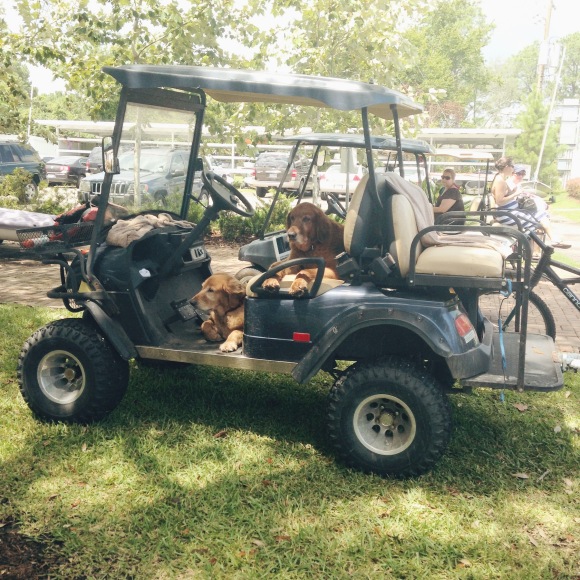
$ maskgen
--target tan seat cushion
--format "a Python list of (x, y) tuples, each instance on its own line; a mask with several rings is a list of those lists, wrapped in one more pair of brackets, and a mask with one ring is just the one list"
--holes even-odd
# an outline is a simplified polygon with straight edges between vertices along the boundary
[(501, 278), (504, 272), (504, 262), (500, 253), (490, 248), (454, 246), (433, 246), (423, 250), (416, 263), (416, 273), (468, 277)]

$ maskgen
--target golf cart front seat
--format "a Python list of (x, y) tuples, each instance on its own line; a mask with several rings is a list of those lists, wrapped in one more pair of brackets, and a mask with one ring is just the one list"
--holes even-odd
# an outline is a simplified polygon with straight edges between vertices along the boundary
[(500, 288), (505, 284), (504, 277), (505, 258), (496, 248), (475, 245), (478, 241), (485, 243), (486, 238), (474, 231), (474, 244), (456, 244), (424, 246), (422, 241), (425, 228), (419, 237), (416, 212), (421, 212), (431, 231), (442, 228), (434, 225), (432, 209), (422, 189), (394, 173), (376, 173), (377, 191), (382, 207), (378, 208), (371, 190), (372, 184), (367, 174), (354, 191), (345, 222), (345, 246), (347, 254), (355, 260), (361, 271), (381, 286), (447, 286), (473, 288)]

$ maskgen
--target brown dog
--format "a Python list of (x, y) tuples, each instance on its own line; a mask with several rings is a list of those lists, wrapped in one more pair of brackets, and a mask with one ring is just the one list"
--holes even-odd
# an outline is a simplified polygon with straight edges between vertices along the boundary
[[(324, 257), (326, 266), (324, 276), (325, 278), (339, 279), (336, 270), (336, 256), (345, 250), (343, 237), (344, 227), (331, 219), (317, 206), (308, 202), (303, 202), (294, 207), (287, 216), (287, 230), (290, 246), (289, 260), (304, 257)], [(276, 293), (280, 287), (280, 282), (285, 275), (292, 274), (298, 274), (290, 287), (289, 293), (294, 296), (299, 297), (306, 293), (308, 285), (316, 276), (317, 268), (307, 268), (303, 269), (299, 266), (294, 266), (281, 271), (274, 277), (266, 280), (262, 287)], [(272, 265), (277, 265), (284, 262), (279, 262)]]
[(218, 348), (223, 352), (233, 352), (242, 345), (244, 317), (244, 310), (245, 288), (235, 277), (225, 273), (217, 273), (212, 275), (203, 282), (202, 288), (190, 301), (193, 305), (204, 311), (209, 312), (210, 318), (202, 323), (201, 330), (207, 341), (219, 341), (226, 340)]

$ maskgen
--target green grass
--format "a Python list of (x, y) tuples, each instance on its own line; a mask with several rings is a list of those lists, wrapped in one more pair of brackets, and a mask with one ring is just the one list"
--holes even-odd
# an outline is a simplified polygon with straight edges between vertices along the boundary
[[(18, 392), (15, 369), (19, 348), (34, 329), (66, 312), (0, 304), (0, 465), (0, 522), (18, 521), (24, 534), (44, 541), (63, 556), (62, 567), (51, 572), (54, 578), (339, 578), (576, 578), (580, 572), (579, 438), (580, 426), (580, 375), (568, 373), (564, 390), (549, 394), (508, 394), (502, 404), (496, 391), (484, 390), (452, 397), (455, 426), (449, 451), (433, 472), (419, 479), (404, 481), (386, 480), (348, 470), (335, 462), (326, 440), (326, 395), (333, 380), (323, 373), (307, 385), (297, 385), (290, 377), (198, 367), (167, 371), (133, 366), (129, 392), (118, 409), (104, 422), (87, 427), (40, 423), (33, 417)], [(524, 413), (512, 406), (517, 402), (528, 406)]]
[(580, 222), (580, 200), (577, 200), (565, 194), (560, 194), (557, 198), (555, 203), (551, 203), (549, 210), (551, 214), (570, 219), (570, 220)]

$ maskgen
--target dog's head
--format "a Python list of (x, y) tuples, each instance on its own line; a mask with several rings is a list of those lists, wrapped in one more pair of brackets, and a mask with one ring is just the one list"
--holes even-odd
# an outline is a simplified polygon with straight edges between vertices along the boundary
[(214, 311), (221, 313), (229, 312), (242, 304), (245, 296), (245, 286), (233, 276), (225, 273), (216, 273), (207, 278), (203, 283), (200, 292), (193, 296), (190, 301), (193, 305), (207, 312)]
[(331, 233), (331, 221), (320, 208), (313, 204), (308, 202), (303, 202), (294, 207), (289, 213), (287, 217), (287, 234), (291, 245), (304, 252), (308, 251), (318, 244), (324, 244), (330, 239)]

